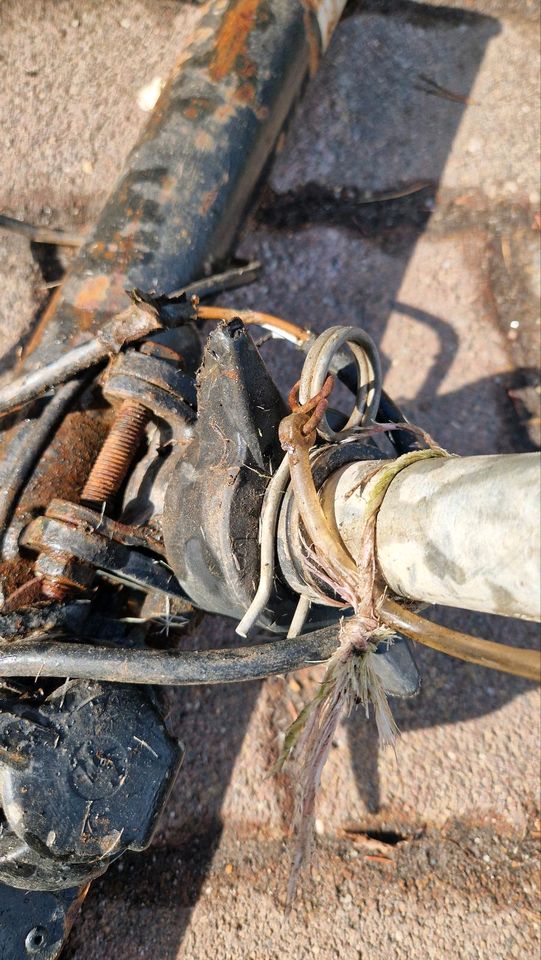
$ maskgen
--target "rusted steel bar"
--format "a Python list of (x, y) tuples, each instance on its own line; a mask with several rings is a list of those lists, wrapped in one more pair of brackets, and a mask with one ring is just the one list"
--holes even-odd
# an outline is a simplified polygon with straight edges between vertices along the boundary
[(322, 45), (318, 11), (323, 18), (329, 0), (214, 0), (204, 13), (189, 43), (183, 50), (137, 145), (130, 153), (123, 172), (92, 233), (80, 251), (30, 343), (24, 366), (51, 361), (83, 334), (95, 332), (104, 321), (127, 305), (125, 287), (166, 292), (190, 283), (227, 258), (249, 200), (307, 75), (315, 70)]
[(110, 501), (119, 490), (135, 455), (142, 441), (149, 416), (147, 409), (137, 401), (124, 400), (116, 414), (114, 422), (82, 491), (81, 499), (84, 504), (99, 509)]
[(46, 365), (13, 380), (5, 387), (0, 389), (0, 416), (28, 403), (38, 397), (51, 388), (86, 371), (121, 350), (126, 343), (140, 339), (150, 333), (162, 329), (157, 311), (147, 304), (133, 304), (103, 326), (94, 337), (77, 347), (72, 348), (57, 359)]

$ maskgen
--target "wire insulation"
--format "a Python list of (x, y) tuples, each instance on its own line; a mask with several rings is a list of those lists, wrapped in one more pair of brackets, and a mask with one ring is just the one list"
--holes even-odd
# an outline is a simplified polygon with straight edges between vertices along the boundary
[(11, 642), (0, 654), (0, 677), (57, 678), (65, 677), (135, 684), (174, 685), (191, 685), (228, 683), (261, 679), (268, 676), (287, 673), (327, 660), (338, 646), (338, 627), (334, 625), (299, 637), (287, 638), (261, 644), (227, 649), (171, 652), (158, 650), (99, 647), (83, 644), (51, 641), (50, 634), (43, 634), (39, 640)]
[(257, 325), (268, 330), (278, 338), (288, 340), (298, 345), (306, 343), (313, 336), (309, 331), (291, 322), (270, 314), (244, 309), (239, 310), (218, 306), (209, 306), (200, 304), (196, 307), (198, 319), (214, 321), (231, 320), (238, 317), (247, 325)]

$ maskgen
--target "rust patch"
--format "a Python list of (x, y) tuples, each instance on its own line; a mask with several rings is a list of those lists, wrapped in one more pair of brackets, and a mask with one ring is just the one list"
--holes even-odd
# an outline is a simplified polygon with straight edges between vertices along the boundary
[[(257, 90), (255, 82), (249, 81), (250, 82), (245, 82), (240, 85), (237, 90), (237, 96), (240, 102), (248, 105), (252, 104), (256, 97)], [(256, 115), (260, 116), (260, 110)]]
[[(32, 576), (33, 564), (33, 559), (18, 557), (13, 560), (8, 560), (0, 563), (0, 581), (2, 592), (6, 598), (11, 598), (15, 592), (27, 583)], [(5, 612), (5, 603), (3, 607), (0, 601), (1, 612)]]
[(82, 285), (73, 301), (73, 306), (78, 311), (93, 312), (100, 309), (107, 297), (111, 281), (109, 276), (103, 275), (90, 278)]
[(22, 607), (33, 605), (41, 599), (41, 582), (37, 577), (33, 577), (21, 585), (10, 594), (5, 601), (2, 607), (2, 614), (7, 614)]
[(249, 55), (247, 47), (249, 38), (255, 28), (260, 28), (270, 21), (270, 14), (267, 8), (266, 0), (239, 0), (228, 10), (224, 17), (216, 38), (216, 49), (209, 67), (209, 73), (212, 81), (219, 82), (235, 74), (238, 100), (249, 105), (255, 100), (257, 91), (257, 65)]
[(213, 152), (214, 148), (214, 142), (212, 136), (205, 130), (201, 129), (196, 132), (194, 139), (194, 144), (197, 150), (201, 152), (207, 152), (205, 153)]
[[(54, 497), (62, 497), (68, 500), (77, 501), (82, 487), (106, 437), (113, 414), (111, 406), (99, 408), (73, 411), (67, 415), (44, 454), (26, 488), (16, 511), (16, 515), (29, 518), (43, 512)], [(10, 595), (32, 577), (33, 560), (19, 556), (0, 564), (0, 581), (5, 597)]]
[[(101, 274), (94, 277), (86, 278), (69, 303), (69, 291), (67, 301), (64, 305), (71, 313), (74, 321), (70, 341), (73, 345), (80, 341), (79, 334), (94, 333), (99, 325), (95, 320), (120, 310), (125, 300), (124, 289), (126, 281), (124, 263), (121, 259), (124, 250), (115, 244), (111, 245), (116, 248), (103, 254), (102, 261), (119, 261), (117, 270), (113, 269), (111, 275)], [(60, 310), (64, 307), (60, 303)]]
[(202, 216), (205, 216), (215, 201), (219, 192), (217, 187), (208, 191), (203, 194), (200, 206), (200, 212)]
[(78, 500), (80, 491), (89, 474), (108, 432), (113, 414), (112, 408), (108, 406), (100, 409), (82, 410), (71, 411), (64, 420), (42, 458), (22, 497), (17, 512), (31, 515), (43, 511), (53, 498), (60, 497), (69, 500)]
[(212, 103), (208, 98), (196, 97), (192, 97), (191, 101), (181, 110), (182, 114), (186, 119), (196, 120), (209, 113), (212, 107)]
[(244, 59), (246, 55), (246, 47), (247, 41), (256, 23), (258, 8), (261, 0), (240, 0), (226, 13), (216, 38), (216, 52), (209, 71), (212, 79), (218, 82), (222, 80), (234, 70), (236, 71), (239, 58)]

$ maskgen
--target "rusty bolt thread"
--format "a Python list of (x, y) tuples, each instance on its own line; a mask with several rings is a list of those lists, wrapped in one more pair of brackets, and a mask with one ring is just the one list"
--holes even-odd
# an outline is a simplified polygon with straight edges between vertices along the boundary
[(95, 509), (102, 509), (104, 503), (108, 504), (120, 488), (143, 438), (149, 415), (145, 407), (137, 401), (125, 400), (120, 407), (88, 478), (81, 495), (81, 502)]
[(74, 593), (74, 585), (63, 582), (55, 578), (46, 576), (41, 579), (41, 595), (47, 599), (58, 602), (62, 602)]
[[(120, 407), (81, 494), (81, 501), (88, 506), (99, 510), (113, 498), (120, 488), (142, 440), (149, 415), (145, 407), (138, 402), (125, 400)], [(44, 576), (41, 581), (41, 593), (45, 598), (58, 602), (66, 601), (78, 586), (53, 576)]]

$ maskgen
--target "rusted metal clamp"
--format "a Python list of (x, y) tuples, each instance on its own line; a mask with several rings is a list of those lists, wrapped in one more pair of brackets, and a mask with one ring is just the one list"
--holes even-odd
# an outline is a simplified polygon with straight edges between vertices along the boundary
[[(135, 529), (111, 520), (88, 508), (55, 499), (45, 515), (32, 520), (21, 534), (20, 544), (28, 549), (40, 551), (35, 571), (44, 578), (52, 577), (57, 584), (81, 591), (89, 588), (97, 575), (127, 584), (146, 593), (157, 593), (184, 600), (185, 596), (172, 572), (161, 558), (162, 547), (151, 534), (145, 534), (142, 527)], [(52, 599), (63, 599), (64, 595), (58, 596), (53, 588)], [(158, 554), (154, 559), (142, 549)]]

